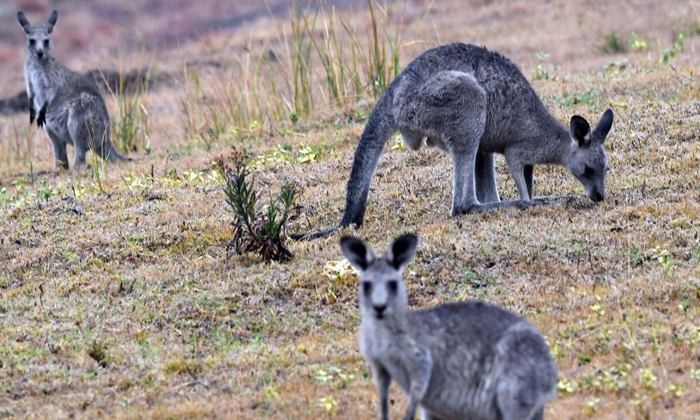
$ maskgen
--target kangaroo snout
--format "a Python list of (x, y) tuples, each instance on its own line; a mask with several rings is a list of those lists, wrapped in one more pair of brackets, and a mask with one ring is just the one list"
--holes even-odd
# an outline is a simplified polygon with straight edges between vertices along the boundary
[(40, 57), (40, 59), (43, 58), (44, 54), (44, 52), (42, 51), (37, 51), (37, 55), (39, 59)]
[(384, 312), (386, 309), (386, 305), (374, 305), (373, 307), (377, 318), (382, 320)]
[(589, 194), (589, 198), (596, 203), (604, 201), (605, 197), (604, 194), (598, 191), (593, 191)]

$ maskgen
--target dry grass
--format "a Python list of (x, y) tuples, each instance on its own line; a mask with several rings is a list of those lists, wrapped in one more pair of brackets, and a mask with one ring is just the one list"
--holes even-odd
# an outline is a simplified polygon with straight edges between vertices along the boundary
[[(294, 124), (265, 118), (254, 127), (234, 127), (208, 144), (196, 135), (222, 100), (220, 79), (235, 82), (242, 62), (283, 41), (288, 22), (269, 21), (249, 25), (250, 31), (208, 35), (152, 58), (127, 52), (111, 67), (137, 68), (154, 61), (158, 70), (182, 74), (185, 63), (207, 58), (222, 66), (192, 66), (177, 85), (144, 94), (142, 105), (148, 112), (152, 153), (131, 165), (99, 165), (101, 188), (92, 171), (37, 175), (52, 166), (51, 148), (43, 134), (27, 128), (25, 114), (0, 119), (0, 264), (0, 418), (336, 418), (375, 419), (378, 399), (355, 340), (359, 321), (354, 278), (348, 274), (328, 275), (327, 263), (341, 259), (336, 237), (288, 246), (296, 257), (290, 264), (264, 264), (255, 257), (226, 256), (226, 243), (233, 237), (232, 218), (212, 161), (238, 147), (257, 155), (256, 184), (273, 193), (288, 181), (303, 188), (297, 202), (305, 207), (295, 228), (301, 231), (332, 226), (340, 220), (353, 151), (372, 103), (367, 97), (334, 109), (319, 102), (316, 112)], [(669, 49), (679, 30), (699, 21), (686, 1), (582, 2), (533, 0), (524, 2), (436, 2), (385, 15), (390, 33), (402, 24), (402, 64), (428, 46), (452, 40), (472, 40), (505, 52), (532, 77), (539, 50), (550, 54), (541, 69), (550, 75), (533, 83), (553, 113), (563, 121), (576, 112), (594, 120), (609, 105), (618, 117), (608, 145), (611, 167), (608, 202), (595, 206), (582, 198), (522, 212), (509, 211), (449, 219), (450, 159), (434, 150), (410, 152), (388, 146), (374, 181), (365, 226), (357, 233), (380, 248), (400, 232), (417, 232), (421, 240), (416, 261), (409, 267), (407, 280), (412, 306), (423, 307), (460, 299), (482, 299), (506, 307), (527, 318), (546, 335), (560, 369), (560, 394), (547, 408), (547, 419), (694, 419), (700, 407), (700, 90), (697, 53), (700, 37), (687, 32), (684, 51), (662, 66), (656, 42)], [(536, 194), (580, 194), (581, 187), (562, 169), (536, 168)], [(599, 52), (606, 35), (613, 32), (624, 39), (634, 31), (650, 48), (613, 57)], [(0, 67), (10, 88), (22, 89), (21, 63)], [(500, 159), (498, 180), (503, 198), (515, 197), (514, 186)], [(207, 107), (196, 108), (193, 75), (199, 76)], [(405, 401), (394, 388), (394, 418), (400, 414)], [(366, 14), (345, 17), (362, 32)], [(625, 70), (604, 67), (627, 56)], [(312, 74), (321, 81), (325, 70), (317, 65)], [(116, 115), (119, 100), (111, 98), (111, 115)], [(188, 122), (187, 106), (194, 110), (192, 130)]]

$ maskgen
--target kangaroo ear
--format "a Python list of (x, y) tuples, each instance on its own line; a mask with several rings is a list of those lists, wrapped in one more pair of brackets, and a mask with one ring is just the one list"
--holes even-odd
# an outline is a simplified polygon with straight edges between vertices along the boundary
[(398, 270), (402, 270), (414, 257), (418, 241), (418, 239), (415, 235), (409, 234), (401, 236), (394, 240), (386, 255), (386, 261)]
[(575, 115), (571, 118), (570, 127), (570, 133), (573, 139), (578, 142), (579, 147), (586, 147), (590, 139), (591, 130), (589, 124), (582, 116)]
[(614, 115), (612, 110), (608, 109), (604, 113), (594, 131), (594, 138), (601, 144), (605, 142), (606, 138), (610, 131), (612, 127), (614, 120)]
[(372, 252), (362, 240), (352, 237), (343, 237), (340, 241), (341, 248), (343, 253), (348, 260), (350, 264), (360, 272), (366, 270), (375, 258)]
[(48, 26), (49, 26), (48, 30), (49, 34), (52, 33), (53, 29), (57, 22), (58, 17), (58, 13), (55, 9), (50, 16), (47, 22)]
[(29, 34), (30, 32), (31, 24), (26, 17), (23, 11), (19, 11), (17, 15), (18, 19), (19, 22), (23, 29), (24, 29), (25, 33)]

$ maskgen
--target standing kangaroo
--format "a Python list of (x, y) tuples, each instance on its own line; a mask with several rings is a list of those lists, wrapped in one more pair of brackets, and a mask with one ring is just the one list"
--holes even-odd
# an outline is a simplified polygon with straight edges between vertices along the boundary
[(429, 310), (409, 311), (407, 292), (401, 273), (412, 259), (417, 245), (417, 237), (405, 234), (394, 241), (384, 259), (377, 259), (367, 245), (361, 240), (349, 237), (341, 238), (341, 247), (346, 258), (360, 273), (359, 301), (362, 318), (360, 330), (360, 351), (371, 366), (380, 397), (381, 420), (388, 420), (388, 394), (391, 381), (395, 380), (407, 396), (408, 404), (403, 420), (413, 420), (417, 409), (421, 408), (423, 420), (543, 420), (544, 406), (555, 397), (558, 371), (548, 346), (539, 332), (529, 323), (508, 311), (480, 302), (465, 302), (442, 305)]
[(120, 161), (133, 160), (117, 153), (110, 142), (110, 119), (105, 103), (94, 81), (73, 72), (54, 59), (51, 54), (53, 44), (51, 36), (58, 17), (57, 11), (53, 11), (47, 23), (40, 26), (32, 26), (21, 10), (18, 14), (19, 22), (27, 35), (27, 57), (25, 63), (25, 75), (30, 112), (30, 124), (34, 123), (35, 118), (39, 128), (43, 127), (53, 146), (56, 170), (69, 168), (66, 146), (71, 143), (74, 147), (74, 167), (85, 165), (86, 151), (92, 149), (104, 160)]
[[(613, 124), (613, 112), (607, 109), (594, 131), (583, 117), (573, 116), (568, 129), (552, 116), (517, 66), (500, 54), (478, 46), (455, 43), (428, 50), (414, 60), (391, 84), (379, 100), (371, 114), (356, 151), (346, 193), (346, 204), (340, 228), (353, 224), (360, 228), (363, 222), (371, 181), (386, 141), (397, 131), (401, 133), (404, 143), (414, 151), (420, 148), (425, 137), (427, 146), (440, 148), (449, 154), (453, 163), (453, 185), (452, 216), (511, 206), (521, 208), (529, 207), (533, 198), (533, 176), (535, 164), (564, 165), (583, 185), (589, 198), (596, 202), (604, 200), (607, 166), (604, 142)], [(503, 154), (518, 190), (520, 201), (501, 202), (497, 190), (493, 153)], [(336, 230), (308, 235), (294, 235), (295, 239), (321, 237)]]

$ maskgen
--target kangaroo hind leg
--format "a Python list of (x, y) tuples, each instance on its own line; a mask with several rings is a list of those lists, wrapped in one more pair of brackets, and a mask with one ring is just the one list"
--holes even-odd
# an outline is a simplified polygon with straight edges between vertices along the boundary
[(491, 203), (500, 201), (497, 188), (495, 168), (494, 155), (490, 154), (479, 153), (477, 155), (475, 167), (475, 177), (477, 198), (480, 203)]
[(68, 128), (74, 147), (74, 166), (77, 167), (86, 165), (86, 154), (88, 150), (92, 150), (104, 159), (104, 142), (109, 143), (109, 130), (101, 120), (94, 117), (88, 113), (81, 115), (75, 115), (78, 113), (72, 113), (69, 118), (68, 124)]
[(67, 145), (66, 141), (57, 134), (53, 130), (47, 129), (46, 132), (50, 139), (52, 144), (55, 160), (55, 170), (58, 171), (59, 169), (68, 170), (69, 168), (69, 164), (67, 154)]
[(524, 170), (524, 176), (528, 193), (530, 200), (534, 200), (534, 194), (533, 190), (534, 186), (534, 165), (525, 165)]
[(411, 122), (430, 139), (431, 143), (439, 141), (437, 145), (449, 153), (453, 162), (453, 189), (452, 216), (467, 213), (479, 205), (475, 190), (475, 162), (480, 140), (484, 132), (486, 119), (486, 93), (472, 75), (456, 71), (441, 71), (427, 79), (416, 93), (408, 107), (412, 112)]

